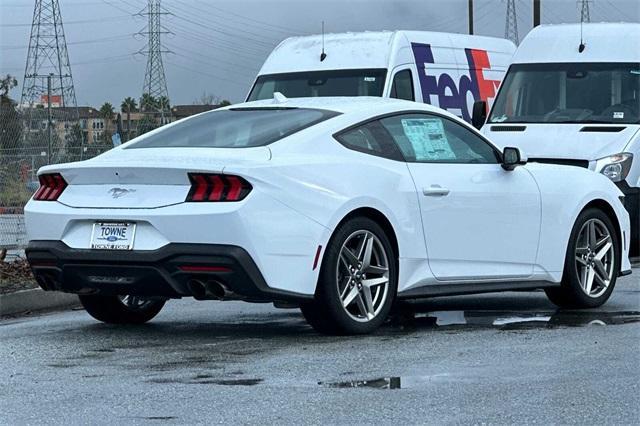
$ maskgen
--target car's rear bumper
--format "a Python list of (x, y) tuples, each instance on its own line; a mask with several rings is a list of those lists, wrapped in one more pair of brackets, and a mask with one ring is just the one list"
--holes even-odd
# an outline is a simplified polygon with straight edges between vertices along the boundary
[(140, 251), (109, 251), (71, 248), (59, 241), (31, 241), (26, 250), (27, 257), (37, 281), (43, 289), (82, 294), (120, 295), (125, 294), (174, 298), (189, 296), (208, 298), (215, 298), (208, 291), (206, 296), (196, 290), (199, 284), (225, 289), (225, 296), (251, 301), (298, 301), (308, 299), (312, 296), (271, 288), (266, 283), (262, 274), (247, 251), (240, 247), (230, 245), (173, 243), (156, 250)]

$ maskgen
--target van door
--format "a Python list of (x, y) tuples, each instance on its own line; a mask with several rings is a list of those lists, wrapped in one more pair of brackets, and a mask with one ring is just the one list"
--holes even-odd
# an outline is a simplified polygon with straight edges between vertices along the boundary
[(422, 98), (419, 88), (419, 81), (415, 67), (411, 65), (403, 65), (397, 67), (393, 70), (389, 79), (387, 89), (385, 92), (385, 97), (421, 102)]

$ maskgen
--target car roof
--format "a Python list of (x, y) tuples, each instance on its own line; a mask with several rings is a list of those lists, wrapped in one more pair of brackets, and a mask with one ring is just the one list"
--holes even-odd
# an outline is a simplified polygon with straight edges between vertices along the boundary
[(257, 108), (272, 108), (276, 107), (287, 108), (307, 108), (328, 110), (344, 114), (368, 112), (372, 115), (390, 113), (398, 111), (415, 110), (419, 110), (427, 112), (435, 112), (453, 117), (455, 116), (439, 108), (427, 104), (389, 98), (360, 96), (361, 97), (319, 97), (297, 98), (278, 98), (235, 104), (224, 109)]

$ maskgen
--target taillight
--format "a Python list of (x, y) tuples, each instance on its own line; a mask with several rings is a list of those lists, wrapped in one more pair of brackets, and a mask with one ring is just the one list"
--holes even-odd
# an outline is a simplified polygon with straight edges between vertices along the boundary
[(60, 173), (54, 173), (52, 174), (43, 174), (39, 176), (40, 187), (39, 188), (34, 195), (33, 199), (40, 201), (56, 201), (68, 185)]
[(188, 173), (191, 184), (191, 188), (186, 200), (188, 202), (216, 202), (239, 201), (245, 198), (252, 189), (251, 184), (241, 177), (230, 175), (216, 174)]

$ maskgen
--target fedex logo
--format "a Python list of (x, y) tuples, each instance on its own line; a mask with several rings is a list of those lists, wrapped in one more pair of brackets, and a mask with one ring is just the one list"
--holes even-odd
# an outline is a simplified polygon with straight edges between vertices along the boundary
[(460, 111), (459, 115), (466, 121), (471, 121), (470, 105), (467, 100), (470, 93), (474, 101), (481, 100), (487, 100), (494, 97), (500, 81), (484, 79), (483, 70), (492, 68), (486, 50), (472, 49), (465, 49), (468, 66), (468, 75), (461, 75), (457, 84), (452, 76), (445, 71), (437, 75), (430, 74), (429, 64), (436, 64), (430, 44), (411, 43), (413, 53), (418, 71), (419, 79), (424, 102), (456, 113)]

